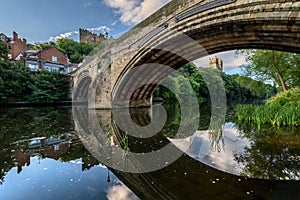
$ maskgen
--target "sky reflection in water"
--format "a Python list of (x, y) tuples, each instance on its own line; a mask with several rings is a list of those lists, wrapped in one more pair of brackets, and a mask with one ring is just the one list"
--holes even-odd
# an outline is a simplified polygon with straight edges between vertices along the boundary
[[(124, 198), (129, 199), (138, 199), (112, 172), (111, 174), (105, 166), (99, 165), (95, 166), (88, 170), (82, 172), (82, 160), (78, 159), (70, 162), (63, 162), (48, 158), (42, 159), (36, 156), (30, 158), (30, 165), (23, 167), (22, 171), (17, 175), (17, 167), (13, 167), (6, 175), (4, 184), (0, 188), (1, 199), (34, 199), (38, 200), (43, 199), (61, 199), (62, 196), (66, 199), (120, 199)], [(108, 183), (108, 172), (110, 181)]]

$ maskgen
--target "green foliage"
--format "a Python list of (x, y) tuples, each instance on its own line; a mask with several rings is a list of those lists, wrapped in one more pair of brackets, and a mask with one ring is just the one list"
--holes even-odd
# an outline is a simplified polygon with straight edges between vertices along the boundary
[[(37, 43), (33, 45), (34, 44), (29, 44), (27, 45), (29, 49), (37, 50), (42, 49), (47, 49), (51, 47), (56, 47), (65, 54), (67, 55), (70, 60), (71, 63), (80, 63), (82, 60), (84, 55), (89, 55), (96, 46), (91, 44), (81, 42), (79, 43), (71, 39), (67, 38), (61, 38), (56, 41), (56, 43), (52, 42)], [(101, 48), (104, 44), (98, 44), (97, 48)], [(1, 43), (0, 45), (0, 56), (1, 54)]]
[(74, 41), (74, 40), (66, 38), (60, 38), (62, 39), (58, 39), (56, 43), (56, 47), (66, 54), (69, 57), (73, 54), (75, 53), (75, 47), (77, 43), (77, 42)]
[(19, 63), (9, 63), (1, 64), (0, 62), (0, 102), (17, 101), (44, 102), (42, 103), (49, 102), (61, 101), (70, 99), (69, 95), (70, 87), (69, 89), (70, 82), (69, 77), (58, 72), (54, 72), (42, 71), (36, 74), (32, 74), (30, 70)]
[(244, 151), (234, 154), (235, 159), (240, 165), (244, 166), (241, 175), (248, 177), (268, 179), (287, 180), (298, 179), (298, 174), (300, 166), (299, 158), (300, 142), (300, 136), (299, 131), (294, 127), (285, 126), (283, 127), (273, 127), (267, 125), (263, 126), (261, 130), (257, 130), (256, 126), (243, 122), (238, 124), (239, 134), (250, 141), (250, 146), (244, 148)]
[(76, 53), (71, 55), (70, 58), (70, 62), (73, 63), (80, 63), (82, 60), (82, 55), (77, 52)]
[[(218, 94), (214, 94), (214, 91), (218, 91), (218, 88), (225, 86), (226, 97), (228, 102), (243, 102), (260, 98), (265, 98), (266, 94), (260, 96), (255, 93), (252, 93), (250, 89), (240, 84), (236, 80), (237, 77), (233, 75), (227, 75), (220, 71), (208, 68), (198, 68), (191, 63), (190, 63), (179, 69), (179, 73), (183, 75), (181, 76), (169, 78), (166, 80), (168, 85), (172, 86), (173, 88), (180, 96), (185, 97), (187, 93), (187, 87), (182, 83), (183, 78), (187, 79), (195, 92), (199, 102), (210, 101), (211, 96), (213, 98), (218, 96)], [(154, 95), (156, 97), (162, 98), (166, 100), (171, 99), (176, 99), (175, 95), (169, 90), (163, 86), (159, 86)], [(211, 91), (208, 90), (210, 87)], [(189, 98), (187, 96), (187, 101)]]
[(96, 46), (91, 44), (79, 42), (81, 43), (79, 43), (71, 39), (66, 38), (62, 38), (56, 41), (56, 47), (62, 51), (64, 53), (70, 58), (70, 62), (75, 63), (80, 63), (82, 60), (82, 56), (85, 55), (89, 55), (89, 54), (95, 47)]
[(26, 68), (22, 65), (19, 63), (10, 64), (12, 63), (6, 63), (5, 65), (1, 65), (0, 70), (0, 101), (14, 100), (18, 100), (20, 101), (25, 100), (26, 96), (32, 92), (30, 85), (32, 84), (31, 73), (28, 68)]
[(63, 100), (68, 100), (69, 98), (69, 78), (66, 76), (58, 72), (54, 72), (42, 71), (36, 76), (33, 76), (33, 81), (35, 82), (31, 86), (33, 92), (28, 96), (28, 100), (32, 102), (53, 102)]
[(269, 100), (266, 105), (236, 105), (236, 114), (239, 121), (254, 122), (257, 126), (259, 130), (264, 124), (269, 124), (273, 126), (294, 125), (299, 127), (300, 121), (300, 88), (295, 88), (285, 93), (281, 93), (274, 97)]
[(8, 48), (5, 43), (1, 40), (0, 41), (0, 62), (2, 60), (6, 60), (7, 58), (7, 54), (9, 50), (8, 49)]
[(275, 96), (269, 99), (267, 102), (268, 105), (278, 105), (282, 106), (294, 104), (298, 102), (300, 102), (300, 87), (296, 87), (292, 89), (291, 89), (285, 93), (282, 92)]
[(276, 93), (276, 88), (269, 84), (265, 84), (261, 81), (258, 81), (248, 77), (239, 75), (232, 75), (232, 76), (237, 83), (242, 87), (247, 89), (254, 95), (260, 98), (265, 98), (267, 99), (272, 96)]
[(254, 77), (258, 80), (263, 81), (269, 80), (274, 81), (277, 85), (281, 86), (282, 90), (285, 91), (289, 88), (297, 86), (300, 83), (298, 74), (300, 73), (300, 58), (299, 54), (278, 51), (266, 50), (244, 50), (240, 52), (245, 55), (247, 61), (249, 61), (249, 64), (242, 67), (244, 69), (245, 75), (250, 77)]
[(52, 42), (37, 43), (33, 44), (35, 45), (31, 44), (27, 44), (27, 47), (30, 49), (34, 50), (38, 50), (43, 49), (43, 50), (47, 49), (51, 47), (54, 47), (56, 44), (55, 43), (51, 41)]

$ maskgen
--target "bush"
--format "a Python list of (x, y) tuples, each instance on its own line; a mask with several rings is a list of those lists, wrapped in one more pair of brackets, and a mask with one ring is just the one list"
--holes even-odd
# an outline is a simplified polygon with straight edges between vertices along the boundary
[(279, 105), (283, 106), (286, 105), (290, 105), (296, 103), (300, 101), (300, 88), (298, 87), (294, 88), (289, 90), (290, 91), (278, 93), (277, 95), (271, 98), (267, 101), (267, 105)]

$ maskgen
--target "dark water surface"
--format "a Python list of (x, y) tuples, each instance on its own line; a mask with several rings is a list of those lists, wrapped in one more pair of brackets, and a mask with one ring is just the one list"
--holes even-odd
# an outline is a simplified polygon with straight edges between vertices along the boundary
[[(220, 129), (208, 130), (210, 122), (209, 111), (202, 107), (199, 126), (189, 137), (175, 137), (181, 120), (180, 111), (175, 105), (165, 106), (168, 116), (161, 132), (148, 138), (141, 138), (135, 137), (119, 128), (122, 123), (127, 125), (128, 118), (122, 118), (123, 110), (113, 113), (108, 110), (96, 110), (95, 115), (91, 115), (91, 111), (84, 108), (41, 108), (9, 109), (0, 111), (0, 200), (38, 199), (175, 199), (300, 199), (300, 130), (296, 128), (277, 129), (269, 127), (259, 130), (250, 125), (238, 125), (228, 118), (226, 123)], [(131, 153), (141, 154), (158, 150), (169, 144), (177, 152), (182, 152), (174, 162), (165, 161), (163, 165), (156, 170), (143, 173), (132, 173), (119, 170), (121, 165), (132, 159)], [(131, 120), (142, 126), (147, 126), (156, 114), (156, 110), (140, 109), (131, 109)], [(118, 160), (109, 158), (115, 153), (108, 147), (121, 147), (124, 151)], [(95, 117), (103, 132), (94, 131), (93, 126), (85, 125), (95, 123)], [(117, 123), (111, 119), (116, 113), (122, 120)], [(145, 169), (150, 166), (140, 166)], [(160, 156), (157, 160), (164, 158)]]

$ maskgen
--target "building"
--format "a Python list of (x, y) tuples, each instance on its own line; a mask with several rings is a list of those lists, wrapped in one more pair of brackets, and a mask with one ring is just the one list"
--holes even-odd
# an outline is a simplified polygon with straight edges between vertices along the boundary
[(219, 58), (218, 59), (215, 55), (215, 57), (209, 58), (209, 62), (210, 68), (215, 69), (219, 69), (217, 70), (223, 71), (223, 60)]
[(8, 59), (13, 61), (16, 60), (20, 60), (26, 50), (28, 50), (27, 43), (26, 39), (21, 39), (19, 38), (17, 33), (14, 30), (13, 35), (13, 37), (9, 37), (2, 33), (0, 34), (0, 38), (7, 46), (9, 50), (8, 55), (7, 54)]
[(73, 63), (72, 63), (70, 64), (69, 64), (66, 70), (66, 71), (67, 74), (71, 73), (79, 68), (82, 64), (82, 63), (77, 64)]
[(55, 47), (50, 47), (50, 48), (43, 50), (36, 50), (38, 51), (33, 50), (29, 50), (25, 52), (24, 61), (24, 65), (29, 68), (30, 68), (30, 70), (35, 72), (41, 70), (54, 71), (58, 71), (62, 73), (67, 73), (68, 69), (68, 59), (66, 55)]
[[(85, 29), (81, 29), (80, 27), (79, 32), (79, 36), (80, 42), (82, 42), (92, 44), (97, 44), (104, 41), (106, 39), (105, 36), (105, 35), (101, 34), (98, 35), (89, 31)], [(107, 33), (106, 32), (106, 37), (107, 37)]]

